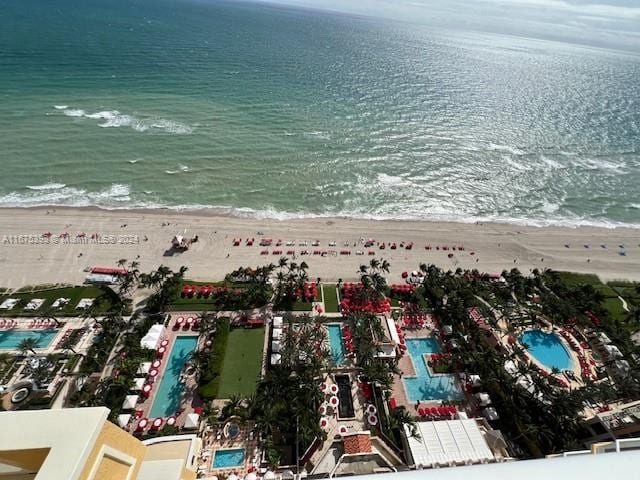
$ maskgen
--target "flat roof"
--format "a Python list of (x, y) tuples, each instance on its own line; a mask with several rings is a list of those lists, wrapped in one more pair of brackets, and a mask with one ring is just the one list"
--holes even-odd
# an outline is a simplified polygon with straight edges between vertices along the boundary
[(459, 419), (455, 420), (418, 422), (416, 426), (420, 435), (419, 439), (411, 437), (409, 427), (405, 426), (409, 446), (415, 465), (424, 468), (429, 468), (435, 466), (447, 466), (451, 464), (478, 463), (482, 461), (490, 461), (495, 459), (476, 421), (472, 419)]
[(50, 450), (39, 470), (36, 478), (51, 480), (75, 480), (79, 476), (108, 416), (109, 410), (103, 407), (0, 412), (0, 450), (21, 450), (46, 448)]

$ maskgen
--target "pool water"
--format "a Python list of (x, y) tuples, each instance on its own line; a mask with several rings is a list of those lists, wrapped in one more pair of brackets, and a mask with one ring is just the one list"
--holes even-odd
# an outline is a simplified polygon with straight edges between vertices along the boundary
[(415, 372), (415, 377), (403, 376), (403, 380), (408, 400), (412, 402), (435, 400), (460, 400), (463, 396), (462, 392), (456, 383), (454, 375), (448, 374), (440, 374), (432, 376), (427, 366), (425, 354), (440, 352), (439, 344), (435, 338), (426, 338), (406, 339), (407, 351), (413, 364)]
[(549, 369), (557, 368), (559, 370), (563, 370), (572, 368), (572, 360), (570, 355), (560, 338), (554, 333), (547, 333), (541, 330), (528, 330), (521, 335), (520, 342), (525, 345), (530, 354), (539, 362)]
[(41, 349), (49, 347), (49, 346), (60, 330), (52, 329), (46, 330), (0, 330), (0, 350), (16, 350), (23, 339), (34, 338), (37, 342), (37, 348)]
[(238, 467), (244, 465), (245, 455), (245, 448), (236, 448), (234, 449), (222, 449), (215, 452), (213, 461), (212, 468), (223, 468)]
[(149, 415), (151, 418), (162, 417), (167, 417), (175, 414), (180, 407), (181, 397), (184, 390), (184, 386), (180, 381), (180, 374), (185, 364), (197, 346), (198, 336), (178, 336), (175, 341), (170, 354), (166, 361), (166, 365), (159, 385), (156, 389), (154, 400)]
[(346, 357), (346, 352), (342, 337), (341, 326), (338, 324), (332, 324), (328, 325), (327, 324), (330, 349), (331, 358), (334, 364), (339, 366), (345, 363)]

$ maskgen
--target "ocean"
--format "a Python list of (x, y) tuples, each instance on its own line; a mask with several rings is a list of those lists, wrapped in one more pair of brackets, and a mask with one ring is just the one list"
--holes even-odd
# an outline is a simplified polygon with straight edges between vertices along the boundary
[(640, 226), (640, 55), (541, 40), (459, 30), (445, 30), (399, 22), (254, 3), (183, 0), (4, 0), (0, 15), (0, 206), (70, 205), (110, 208), (211, 208), (223, 214), (279, 218), (326, 216), (447, 220), (469, 222), (492, 220), (537, 225)]

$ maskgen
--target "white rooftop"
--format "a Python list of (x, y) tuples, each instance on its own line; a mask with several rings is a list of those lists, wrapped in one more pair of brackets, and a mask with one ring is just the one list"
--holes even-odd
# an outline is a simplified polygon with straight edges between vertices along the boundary
[(494, 456), (487, 444), (475, 420), (471, 419), (456, 420), (421, 422), (417, 423), (418, 432), (421, 438), (419, 440), (411, 437), (409, 428), (405, 426), (412, 457), (416, 466), (422, 468), (430, 468), (436, 466), (446, 466), (453, 464), (477, 463), (494, 460)]

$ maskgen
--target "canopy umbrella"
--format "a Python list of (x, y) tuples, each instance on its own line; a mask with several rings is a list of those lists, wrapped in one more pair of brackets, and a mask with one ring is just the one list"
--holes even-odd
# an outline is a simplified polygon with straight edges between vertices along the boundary
[(377, 409), (374, 404), (369, 404), (366, 409), (367, 413), (370, 414), (375, 414), (377, 413)]
[(376, 415), (369, 415), (367, 420), (370, 425), (374, 426), (378, 424), (378, 419)]
[(328, 420), (327, 418), (323, 416), (319, 421), (320, 427), (324, 429), (325, 428), (328, 426)]
[(134, 387), (133, 385), (132, 390), (137, 391), (143, 390), (142, 389), (145, 382), (145, 379), (141, 377), (138, 378), (135, 378), (134, 383)]
[(335, 407), (339, 404), (339, 400), (337, 396), (332, 396), (329, 400), (330, 405), (334, 407)]
[(165, 339), (161, 341), (160, 346), (163, 347), (167, 346), (169, 342), (167, 339)]
[(152, 428), (157, 429), (158, 429), (163, 425), (164, 421), (162, 418), (159, 417), (154, 419), (152, 424)]
[(319, 411), (320, 415), (325, 415), (327, 410), (327, 408), (325, 404), (323, 404), (319, 407)]
[(330, 387), (330, 393), (334, 394), (334, 395), (338, 393), (338, 386), (336, 384), (332, 384)]
[(183, 324), (185, 320), (184, 317), (181, 316), (176, 319), (176, 323), (181, 325), (182, 324)]
[(151, 365), (151, 362), (145, 362), (141, 363), (137, 371), (137, 374), (139, 374), (143, 375), (148, 373), (150, 369)]
[(154, 368), (149, 371), (149, 376), (153, 378), (154, 378), (158, 375), (159, 371), (155, 368)]
[(161, 363), (161, 361), (157, 359), (153, 361), (152, 366), (153, 369), (158, 369), (160, 367)]
[(142, 430), (148, 425), (149, 421), (147, 418), (142, 418), (138, 423), (137, 430), (140, 431)]
[(142, 388), (142, 392), (145, 397), (148, 397), (150, 394), (152, 389), (152, 385), (150, 384), (144, 384)]
[(342, 425), (341, 427), (340, 425), (339, 432), (340, 434), (344, 434), (348, 433), (348, 428), (346, 426)]
[(172, 416), (168, 418), (166, 423), (171, 426), (175, 425), (176, 421), (176, 417), (174, 416)]
[(118, 425), (123, 428), (128, 424), (132, 416), (131, 414), (120, 414), (118, 417), (117, 422), (118, 420)]
[(194, 321), (194, 317), (189, 316), (189, 317), (186, 318), (186, 323), (187, 325), (191, 325)]
[(163, 358), (163, 354), (164, 355), (166, 351), (166, 347), (163, 346), (159, 348), (157, 352), (159, 358)]

